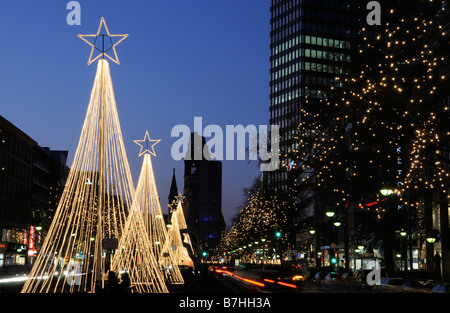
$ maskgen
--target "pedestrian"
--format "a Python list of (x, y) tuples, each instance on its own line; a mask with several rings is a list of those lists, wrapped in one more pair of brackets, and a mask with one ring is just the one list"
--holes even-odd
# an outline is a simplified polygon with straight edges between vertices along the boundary
[(116, 273), (113, 271), (109, 270), (108, 273), (108, 278), (106, 288), (106, 292), (109, 293), (115, 293), (119, 292), (119, 282), (117, 278)]
[(434, 260), (433, 258), (434, 263), (434, 267), (437, 277), (439, 277), (440, 280), (441, 278), (441, 265), (440, 267), (441, 261), (441, 257), (437, 251), (436, 250), (436, 254), (434, 256)]
[(126, 272), (122, 273), (120, 277), (121, 277), (121, 281), (119, 284), (119, 288), (120, 292), (124, 293), (127, 292), (129, 287), (130, 287), (131, 283), (129, 276), (130, 275)]

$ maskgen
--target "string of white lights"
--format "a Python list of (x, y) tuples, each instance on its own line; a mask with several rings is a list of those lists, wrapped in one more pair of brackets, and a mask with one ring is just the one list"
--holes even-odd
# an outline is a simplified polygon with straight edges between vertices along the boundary
[[(125, 224), (126, 214), (131, 206), (134, 187), (122, 137), (108, 62), (102, 58), (98, 62), (96, 75), (86, 116), (74, 158), (62, 196), (51, 225), (22, 292), (95, 292), (100, 279), (103, 284), (105, 278), (106, 262), (111, 258), (111, 254), (102, 248), (102, 239), (120, 238)], [(83, 275), (73, 276), (65, 274), (75, 272)], [(34, 279), (37, 277), (48, 277), (45, 279)]]
[(179, 269), (178, 265), (173, 256), (172, 250), (167, 248), (169, 244), (168, 234), (160, 204), (154, 176), (150, 153), (145, 153), (142, 167), (135, 195), (134, 202), (140, 209), (144, 217), (144, 222), (145, 228), (149, 237), (150, 247), (158, 262), (162, 267), (164, 276), (167, 281), (172, 284), (183, 284), (184, 280)]
[(181, 265), (188, 266), (194, 268), (193, 262), (189, 255), (188, 251), (184, 244), (185, 243), (190, 246), (191, 244), (187, 232), (182, 234), (181, 230), (187, 230), (187, 227), (183, 227), (186, 223), (184, 219), (183, 209), (180, 201), (178, 201), (177, 209), (172, 211), (170, 227), (168, 230), (169, 243), (168, 248), (172, 249), (173, 259), (176, 264)]

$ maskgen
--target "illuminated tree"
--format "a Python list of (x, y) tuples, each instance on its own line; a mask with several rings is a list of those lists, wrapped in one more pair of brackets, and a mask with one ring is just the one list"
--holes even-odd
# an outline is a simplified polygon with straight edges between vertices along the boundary
[(223, 234), (216, 250), (216, 255), (221, 256), (224, 251), (231, 251), (243, 246), (263, 239), (272, 238), (277, 230), (284, 229), (286, 222), (286, 217), (283, 210), (284, 202), (280, 201), (276, 196), (271, 195), (266, 191), (260, 189), (260, 180), (255, 180), (254, 184), (249, 188), (245, 190), (247, 196), (243, 206), (233, 219), (233, 225)]
[[(429, 212), (431, 205), (430, 192), (445, 193), (444, 179), (449, 176), (448, 169), (448, 79), (449, 71), (448, 56), (447, 1), (442, 2), (442, 7), (437, 6), (431, 1), (413, 1), (412, 11), (387, 10), (388, 14), (383, 19), (383, 27), (376, 28), (368, 27), (362, 29), (360, 35), (363, 42), (355, 66), (359, 67), (349, 76), (336, 75), (336, 81), (342, 81), (342, 88), (330, 87), (321, 101), (315, 99), (317, 106), (302, 108), (303, 120), (300, 126), (299, 147), (296, 151), (295, 162), (297, 197), (300, 192), (313, 198), (319, 196), (339, 208), (350, 202), (358, 205), (372, 215), (379, 224), (384, 244), (386, 266), (389, 271), (393, 270), (392, 241), (394, 223), (399, 223), (404, 216), (420, 207), (420, 201), (424, 202), (423, 210)], [(382, 188), (392, 191), (392, 195), (379, 193)], [(424, 221), (430, 222), (430, 215), (424, 211)]]
[[(93, 292), (104, 283), (107, 268), (102, 243), (103, 239), (119, 239), (125, 226), (126, 212), (131, 206), (134, 188), (123, 141), (108, 63), (105, 59), (98, 60), (97, 71), (85, 120), (78, 145), (65, 187), (50, 228), (22, 292)], [(70, 275), (64, 275), (67, 270)], [(75, 272), (70, 271), (74, 268)]]
[(130, 278), (131, 285), (133, 286), (132, 292), (147, 293), (168, 293), (163, 274), (151, 248), (151, 244), (145, 228), (142, 212), (138, 206), (133, 205), (131, 209), (124, 228), (123, 234), (120, 239), (117, 250), (114, 256), (111, 266), (111, 270), (116, 273), (120, 273), (127, 272)]
[(177, 201), (176, 209), (171, 212), (170, 224), (167, 225), (171, 227), (168, 230), (168, 244), (165, 249), (165, 251), (171, 250), (173, 258), (175, 264), (182, 265), (194, 268), (193, 262), (189, 254), (188, 249), (192, 250), (191, 242), (189, 236), (190, 235), (186, 232), (187, 226), (184, 217), (182, 205), (181, 201)]
[(161, 208), (157, 189), (150, 155), (156, 155), (154, 151), (154, 146), (160, 140), (151, 140), (147, 131), (144, 139), (134, 141), (142, 147), (139, 155), (144, 155), (144, 160), (133, 200), (133, 204), (137, 206), (142, 211), (144, 224), (149, 240), (150, 245), (149, 247), (156, 259), (159, 265), (162, 266), (165, 279), (170, 283), (175, 284), (181, 284), (185, 282), (182, 277), (177, 263), (174, 259), (172, 250), (168, 248), (170, 244), (167, 230)]

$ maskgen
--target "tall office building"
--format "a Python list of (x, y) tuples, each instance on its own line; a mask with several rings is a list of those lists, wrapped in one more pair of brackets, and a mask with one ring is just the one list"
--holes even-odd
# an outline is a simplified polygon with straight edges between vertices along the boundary
[(0, 267), (10, 265), (22, 265), (28, 262), (32, 262), (43, 242), (43, 238), (49, 227), (63, 190), (68, 172), (67, 161), (67, 151), (55, 151), (48, 148), (39, 146), (37, 142), (0, 115)]
[[(293, 182), (301, 173), (291, 171), (300, 137), (314, 136), (314, 127), (309, 127), (314, 121), (312, 117), (323, 108), (325, 98), (329, 98), (342, 87), (343, 78), (348, 75), (353, 75), (361, 70), (361, 61), (359, 53), (363, 39), (359, 34), (361, 29), (368, 26), (366, 19), (369, 12), (366, 8), (368, 1), (346, 0), (272, 0), (271, 4), (270, 111), (270, 124), (280, 126), (279, 146), (280, 150), (280, 168), (276, 171), (267, 173), (268, 182), (266, 183), (270, 190), (278, 195), (288, 195)], [(322, 260), (317, 259), (317, 265), (327, 265), (323, 256), (350, 250), (348, 244), (364, 240), (372, 252), (378, 248), (373, 243), (380, 243), (376, 235), (382, 234), (378, 226), (354, 203), (345, 208), (345, 221), (347, 230), (330, 228), (328, 221), (321, 219), (329, 202), (327, 196), (316, 191), (301, 191), (289, 196), (295, 200), (295, 208), (291, 207), (287, 210), (288, 220), (291, 224), (285, 228), (289, 233), (288, 242), (291, 246), (294, 241), (306, 243), (311, 237), (305, 225), (322, 225), (315, 240), (317, 246), (322, 247)], [(417, 0), (381, 0), (381, 26), (370, 26), (365, 35), (367, 42), (376, 45), (375, 39), (377, 32), (383, 31), (387, 24), (384, 18), (416, 14), (425, 3), (437, 12), (445, 4), (438, 1), (434, 3)], [(369, 56), (361, 56), (366, 62), (376, 62), (385, 57), (382, 49), (372, 49)], [(302, 233), (306, 234), (302, 241), (297, 239)], [(362, 266), (361, 261), (354, 260), (358, 267)], [(385, 242), (394, 242), (395, 238), (388, 238)], [(409, 256), (412, 265), (413, 255)], [(302, 149), (308, 149), (306, 143)], [(352, 239), (346, 238), (351, 233)]]
[(284, 194), (288, 192), (288, 173), (293, 164), (292, 153), (297, 148), (299, 131), (311, 131), (307, 129), (299, 130), (298, 125), (305, 117), (302, 110), (314, 113), (329, 94), (331, 87), (340, 88), (342, 80), (335, 79), (350, 73), (352, 61), (357, 51), (357, 34), (361, 20), (365, 20), (365, 14), (360, 12), (366, 7), (360, 1), (332, 0), (272, 0), (271, 7), (271, 28), (270, 107), (270, 125), (279, 125), (280, 129), (279, 147), (280, 151), (280, 166), (278, 170), (268, 173), (268, 186), (275, 194)]

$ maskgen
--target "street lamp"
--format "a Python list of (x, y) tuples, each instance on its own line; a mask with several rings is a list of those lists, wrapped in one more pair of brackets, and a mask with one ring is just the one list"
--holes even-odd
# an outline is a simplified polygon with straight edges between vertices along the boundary
[(390, 188), (388, 187), (386, 183), (383, 182), (382, 184), (382, 188), (380, 189), (380, 193), (384, 196), (388, 196), (394, 193), (394, 191)]
[(400, 232), (400, 235), (403, 237), (407, 235), (407, 233), (403, 228)]
[(385, 189), (380, 189), (380, 193), (385, 196), (387, 196), (393, 194), (393, 190), (391, 189), (387, 189), (387, 188)]
[(341, 223), (339, 220), (335, 220), (337, 221), (334, 221), (333, 225), (337, 227), (338, 227), (342, 224)]
[(426, 241), (430, 243), (434, 243), (436, 240), (436, 238), (434, 237), (430, 237), (432, 236), (428, 237), (427, 236)]
[(327, 209), (329, 210), (325, 213), (327, 217), (331, 217), (330, 218), (334, 216), (335, 214), (335, 212), (334, 212), (329, 209)]
[(313, 234), (311, 235), (315, 234), (316, 231), (315, 230), (312, 226), (310, 230), (309, 229), (310, 234)]

